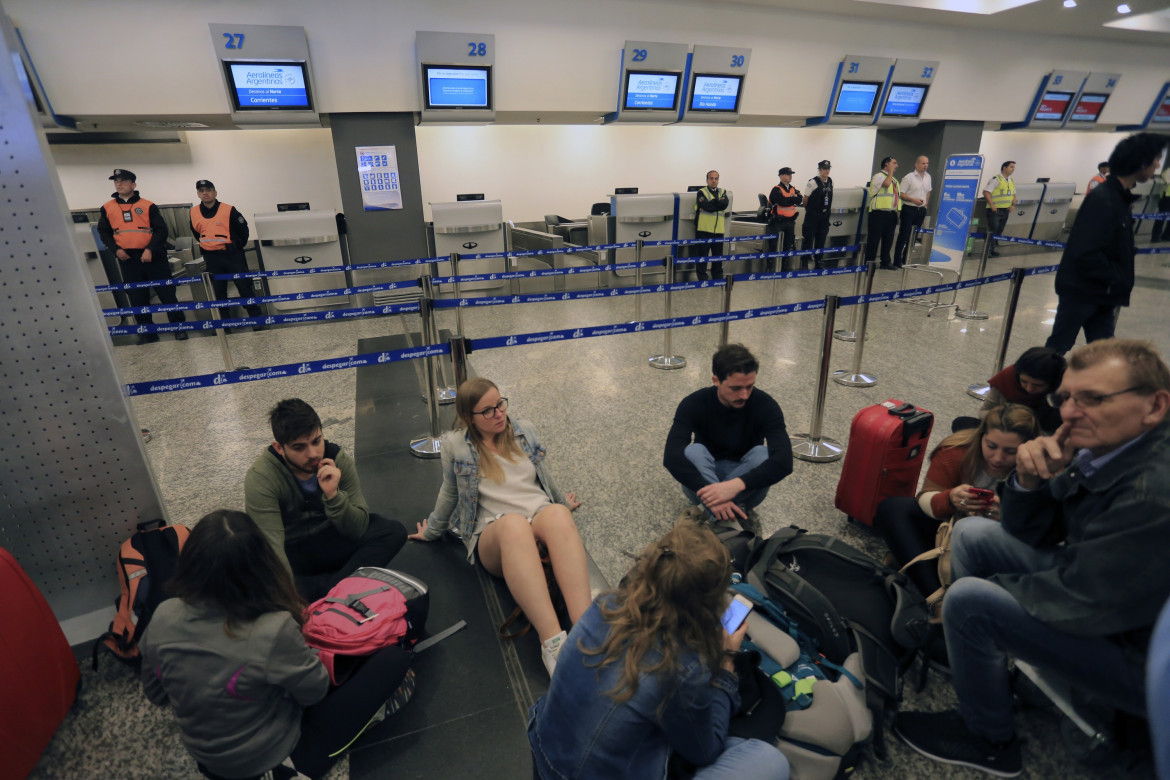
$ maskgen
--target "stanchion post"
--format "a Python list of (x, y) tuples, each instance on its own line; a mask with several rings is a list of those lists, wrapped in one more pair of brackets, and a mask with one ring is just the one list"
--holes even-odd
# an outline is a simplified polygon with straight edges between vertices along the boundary
[[(426, 396), (428, 409), (429, 433), (413, 438), (409, 445), (412, 454), (418, 457), (431, 459), (441, 457), (441, 444), (439, 436), (438, 403), (436, 356), (423, 357), (427, 388)], [(430, 346), (437, 343), (437, 335), (435, 330), (432, 281), (430, 276), (424, 276), (419, 279), (423, 294), (420, 300), (420, 313), (422, 317), (423, 338), (424, 346)]]
[(856, 305), (861, 310), (856, 334), (852, 367), (850, 371), (840, 370), (833, 372), (833, 381), (846, 387), (873, 387), (877, 382), (876, 376), (861, 373), (861, 363), (865, 342), (869, 309), (876, 263), (871, 261), (867, 266), (865, 275), (864, 301)]
[[(1012, 276), (1006, 301), (1002, 326), (997, 347), (996, 359), (991, 373), (992, 377), (1003, 369), (1023, 280), (1027, 270), (1021, 267), (1017, 267), (1012, 269)], [(971, 384), (967, 389), (967, 394), (978, 400), (986, 400), (990, 392), (990, 386), (986, 383)]]
[[(779, 305), (780, 291), (780, 278), (774, 278), (772, 285), (772, 291), (771, 306), (775, 306)], [(773, 269), (773, 273), (782, 272), (783, 266), (783, 258), (771, 258), (775, 264)], [(777, 238), (777, 248), (779, 245), (779, 241)], [(768, 242), (764, 242), (766, 247)]]
[[(851, 313), (850, 324), (848, 328), (835, 331), (833, 335), (834, 339), (850, 342), (855, 341), (857, 336), (859, 310), (855, 307)], [(863, 285), (868, 272), (856, 274), (855, 286), (853, 294), (855, 296), (862, 294)], [(855, 254), (854, 266), (864, 265), (863, 259), (864, 245), (860, 245)]]
[[(226, 371), (233, 371), (237, 370), (232, 357), (224, 328), (218, 327), (215, 332), (221, 351)], [(208, 301), (216, 300), (210, 272), (205, 271), (201, 273), (201, 278), (205, 296)], [(218, 322), (223, 318), (219, 307), (210, 307), (211, 318)]]
[[(680, 369), (686, 366), (686, 359), (681, 356), (674, 355), (672, 351), (672, 328), (664, 328), (664, 344), (662, 354), (650, 357), (648, 361), (651, 367), (666, 370)], [(669, 288), (674, 282), (674, 264), (673, 249), (669, 250), (665, 259), (665, 268), (667, 289), (665, 293), (664, 310), (664, 318), (669, 320), (672, 316), (672, 294)]]
[(456, 387), (461, 386), (469, 377), (467, 357), (470, 351), (470, 341), (464, 337), (457, 336), (450, 339), (450, 343), (451, 355)]
[[(980, 295), (981, 286), (975, 286), (968, 310), (956, 310), (955, 316), (963, 319), (980, 320), (988, 319), (988, 314), (978, 310), (978, 303)], [(976, 278), (984, 277), (992, 240), (992, 234), (989, 227), (985, 235)]]
[[(450, 260), (452, 275), (456, 280), (454, 283), (454, 295), (457, 300), (461, 300), (461, 293), (460, 282), (458, 281), (459, 273), (460, 253), (451, 253)], [(456, 335), (460, 336), (464, 336), (464, 327), (462, 306), (456, 307)], [(504, 270), (508, 270), (506, 266)]]
[[(734, 278), (729, 275), (725, 275), (725, 287), (723, 293), (723, 300), (722, 313), (725, 315), (729, 313), (731, 309), (732, 292), (734, 283)], [(719, 345), (720, 348), (727, 346), (729, 339), (729, 328), (730, 322), (726, 320), (721, 323)]]
[(828, 294), (825, 298), (824, 319), (821, 342), (821, 350), (816, 391), (814, 397), (812, 422), (809, 433), (790, 436), (794, 458), (812, 462), (830, 462), (842, 458), (845, 453), (845, 446), (833, 439), (821, 436), (825, 395), (827, 387), (835, 317), (839, 302), (839, 296)]
[[(634, 283), (636, 287), (641, 287), (643, 283), (642, 260), (644, 241), (643, 239), (636, 239), (636, 263), (635, 268)], [(642, 322), (642, 295), (634, 295), (634, 322)]]

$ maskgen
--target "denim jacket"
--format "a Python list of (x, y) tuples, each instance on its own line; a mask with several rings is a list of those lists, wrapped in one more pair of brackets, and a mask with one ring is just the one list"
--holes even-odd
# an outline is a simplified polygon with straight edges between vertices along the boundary
[[(438, 540), (450, 526), (454, 514), (454, 527), (468, 549), (468, 560), (472, 562), (476, 539), (474, 533), (478, 508), (479, 469), (477, 452), (467, 431), (461, 429), (446, 432), (441, 439), (441, 461), (443, 473), (443, 482), (433, 510), (427, 519), (426, 540), (431, 541)], [(510, 420), (514, 434), (522, 450), (534, 465), (538, 482), (551, 501), (566, 504), (564, 496), (553, 481), (544, 463), (546, 452), (530, 422), (522, 420)]]
[[(530, 710), (528, 734), (537, 775), (544, 780), (645, 780), (665, 777), (668, 759), (672, 750), (697, 766), (712, 764), (726, 748), (729, 720), (740, 704), (736, 674), (720, 669), (713, 675), (695, 652), (684, 654), (674, 679), (666, 680), (657, 675), (642, 674), (635, 695), (621, 704), (610, 695), (622, 670), (621, 662), (597, 668), (599, 656), (586, 656), (579, 647), (600, 647), (610, 630), (596, 601), (571, 631), (560, 654), (548, 693), (536, 702)], [(655, 650), (645, 657), (645, 664), (657, 661)]]

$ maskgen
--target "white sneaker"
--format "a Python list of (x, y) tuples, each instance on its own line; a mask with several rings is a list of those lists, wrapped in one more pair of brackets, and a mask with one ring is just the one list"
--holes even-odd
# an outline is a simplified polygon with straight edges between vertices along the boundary
[(546, 640), (543, 641), (541, 645), (542, 659), (551, 678), (552, 677), (559, 654), (567, 637), (567, 633), (564, 630)]

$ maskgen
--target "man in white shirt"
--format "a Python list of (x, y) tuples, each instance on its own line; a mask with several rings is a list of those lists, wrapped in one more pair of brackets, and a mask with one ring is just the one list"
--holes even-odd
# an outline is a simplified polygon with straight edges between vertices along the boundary
[(927, 171), (929, 160), (927, 156), (918, 156), (914, 166), (914, 170), (901, 181), (902, 205), (900, 215), (900, 227), (893, 260), (895, 268), (900, 268), (905, 264), (910, 244), (913, 240), (915, 231), (922, 225), (927, 213), (927, 206), (932, 188), (931, 176)]

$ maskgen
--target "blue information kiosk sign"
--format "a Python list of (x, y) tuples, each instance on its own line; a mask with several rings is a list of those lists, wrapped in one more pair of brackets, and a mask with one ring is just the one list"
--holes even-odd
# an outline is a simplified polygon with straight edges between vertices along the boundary
[(946, 161), (930, 263), (943, 263), (962, 260), (966, 247), (974, 207), (979, 198), (984, 157), (978, 154), (950, 155)]

